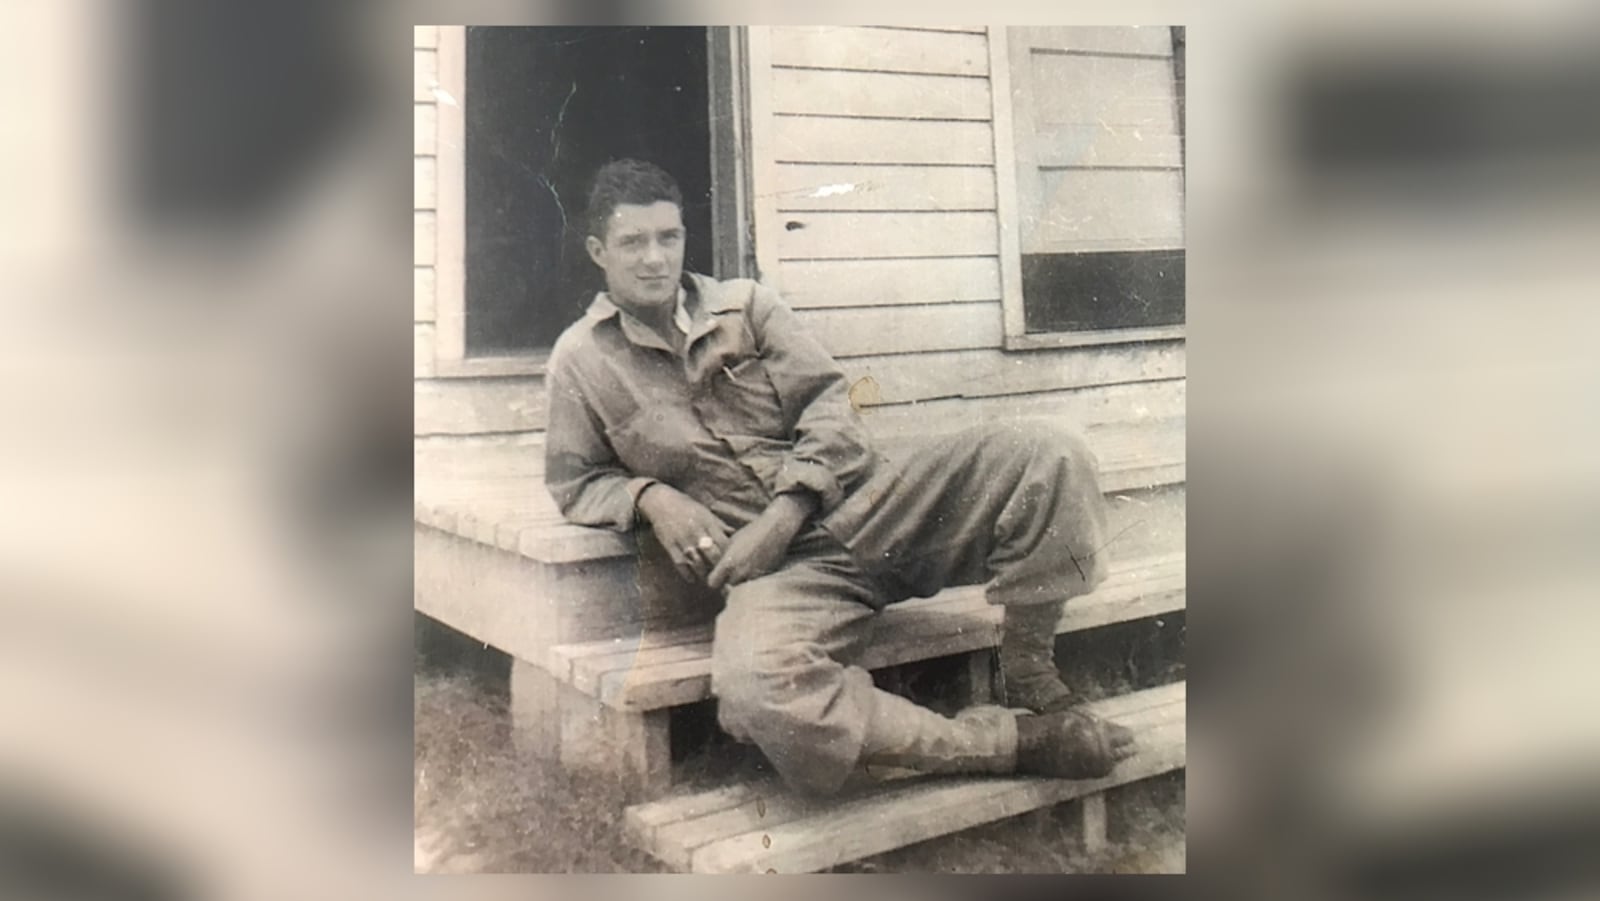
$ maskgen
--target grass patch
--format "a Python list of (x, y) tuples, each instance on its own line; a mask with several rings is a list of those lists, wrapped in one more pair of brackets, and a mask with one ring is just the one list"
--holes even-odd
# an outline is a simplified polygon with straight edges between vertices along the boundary
[(623, 798), (616, 786), (602, 780), (570, 777), (557, 763), (519, 757), (511, 742), (507, 710), (470, 677), (419, 674), (415, 682), (414, 821), (419, 872), (586, 873), (654, 872), (662, 870), (652, 859), (624, 844), (622, 833)]

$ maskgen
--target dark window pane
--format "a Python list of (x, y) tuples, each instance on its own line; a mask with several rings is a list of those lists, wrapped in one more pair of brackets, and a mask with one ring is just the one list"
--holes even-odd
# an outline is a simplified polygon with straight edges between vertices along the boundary
[(465, 121), (466, 209), (466, 343), (469, 356), (548, 348), (567, 325), (579, 318), (602, 281), (584, 249), (583, 211), (594, 170), (609, 160), (632, 156), (656, 163), (676, 175), (685, 194), (686, 268), (708, 272), (711, 266), (710, 167), (705, 28), (473, 27), (467, 33)]
[(1178, 324), (1184, 321), (1185, 252), (1181, 250), (1023, 255), (1022, 260), (1023, 288), (1026, 301), (1025, 324), (1027, 333), (1094, 330)]

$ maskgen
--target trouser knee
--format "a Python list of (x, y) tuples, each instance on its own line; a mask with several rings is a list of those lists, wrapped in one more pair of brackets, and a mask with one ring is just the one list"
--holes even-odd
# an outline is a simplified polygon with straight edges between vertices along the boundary
[(745, 726), (762, 706), (761, 674), (747, 650), (727, 647), (731, 642), (719, 640), (714, 643), (712, 660), (711, 681), (712, 693), (717, 700), (717, 718), (723, 729), (738, 738), (747, 739), (751, 737)]
[(772, 643), (754, 623), (747, 623), (731, 609), (718, 618), (713, 646), (711, 677), (712, 692), (718, 702), (718, 718), (724, 729), (737, 737), (755, 739), (752, 729), (759, 729), (762, 720), (771, 718), (775, 709), (781, 709), (785, 700), (784, 683), (794, 681), (793, 673), (802, 667), (806, 654), (803, 646), (791, 643)]
[(771, 636), (770, 630), (731, 628), (742, 624), (719, 619), (713, 648), (712, 688), (718, 702), (718, 722), (732, 737), (757, 744), (789, 786), (808, 794), (825, 795), (838, 790), (858, 757), (871, 702), (864, 698), (873, 691), (870, 672), (845, 666), (829, 657), (820, 644), (799, 634), (788, 640)]
[(712, 668), (712, 690), (718, 701), (719, 719), (729, 731), (748, 732), (752, 725), (798, 717), (808, 695), (831, 691), (841, 668), (817, 649), (801, 643), (780, 646), (750, 647), (719, 639), (714, 645)]

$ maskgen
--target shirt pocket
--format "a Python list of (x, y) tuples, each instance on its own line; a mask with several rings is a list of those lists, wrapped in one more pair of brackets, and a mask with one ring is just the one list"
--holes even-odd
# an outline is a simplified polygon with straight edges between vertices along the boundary
[(780, 396), (770, 377), (765, 359), (756, 356), (730, 359), (710, 375), (710, 391), (714, 401), (712, 409), (722, 432), (766, 438), (785, 438)]
[(606, 429), (608, 439), (622, 464), (634, 475), (670, 481), (680, 480), (694, 470), (694, 449), (702, 434), (699, 425), (679, 407), (663, 406), (644, 406), (624, 421)]

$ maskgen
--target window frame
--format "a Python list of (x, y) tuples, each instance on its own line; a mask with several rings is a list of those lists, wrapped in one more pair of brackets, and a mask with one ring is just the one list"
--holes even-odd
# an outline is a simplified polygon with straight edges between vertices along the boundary
[(1020, 225), (1021, 197), (1019, 193), (1011, 55), (1008, 26), (989, 26), (987, 30), (995, 153), (997, 214), (1000, 225), (1000, 261), (1003, 326), (1002, 346), (1007, 352), (1186, 339), (1187, 322), (1170, 325), (1062, 332), (1027, 333), (1026, 328), (1026, 310), (1023, 289)]

